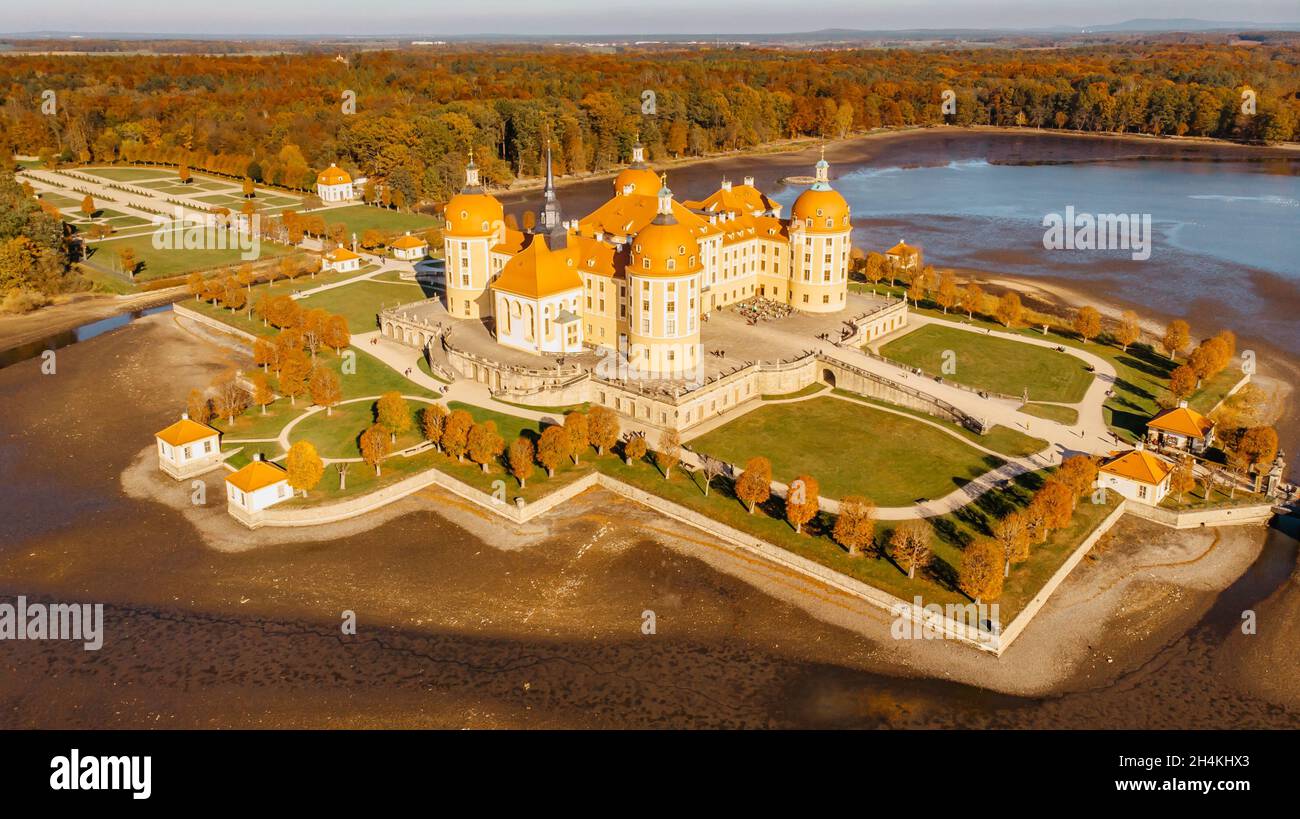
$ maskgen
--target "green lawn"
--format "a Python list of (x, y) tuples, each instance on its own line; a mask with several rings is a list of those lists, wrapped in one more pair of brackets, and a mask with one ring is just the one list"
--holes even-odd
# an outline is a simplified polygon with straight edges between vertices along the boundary
[[(206, 270), (222, 266), (236, 266), (245, 263), (239, 248), (215, 249), (156, 249), (153, 245), (153, 231), (146, 234), (91, 244), (88, 248), (89, 259), (93, 264), (112, 269), (118, 269), (118, 253), (125, 247), (131, 246), (140, 265), (137, 269), (136, 281), (140, 282), (180, 275), (196, 270)], [(262, 240), (259, 251), (259, 259), (278, 257), (295, 250), (287, 246)]]
[(401, 285), (364, 281), (330, 290), (301, 299), (298, 304), (305, 308), (320, 308), (346, 316), (352, 333), (362, 333), (376, 330), (376, 315), (383, 308), (422, 300), (426, 296), (417, 284)]
[(164, 179), (173, 180), (177, 177), (174, 169), (158, 167), (107, 167), (105, 168), (82, 168), (77, 170), (83, 173), (112, 181), (136, 183), (142, 180), (155, 180)]
[(441, 220), (424, 214), (408, 213), (363, 205), (355, 205), (345, 207), (314, 211), (311, 213), (321, 216), (329, 224), (345, 224), (348, 234), (355, 233), (359, 236), (367, 229), (378, 229), (385, 232), (416, 231), (441, 226)]
[(1024, 414), (1053, 421), (1069, 426), (1078, 423), (1078, 412), (1075, 408), (1053, 404), (1042, 404), (1030, 403), (1023, 406), (1018, 411)]
[(952, 373), (943, 375), (945, 379), (968, 386), (1019, 397), (1027, 387), (1032, 400), (1072, 403), (1082, 400), (1093, 378), (1080, 359), (1046, 348), (978, 334), (956, 328), (928, 323), (883, 346), (879, 351), (883, 356), (933, 374), (941, 374), (947, 352), (954, 353)]
[(826, 389), (827, 385), (815, 382), (797, 391), (789, 393), (768, 395), (762, 395), (760, 400), (769, 401), (775, 401), (793, 399), (816, 394)]
[[(1133, 344), (1125, 351), (1113, 345), (1094, 342), (1085, 344), (1069, 331), (1062, 332), (1060, 327), (1050, 329), (1044, 337), (1039, 326), (1008, 329), (986, 317), (978, 316), (971, 320), (958, 313), (944, 314), (938, 309), (912, 306), (911, 311), (945, 321), (1013, 333), (1062, 345), (1086, 350), (1109, 360), (1116, 369), (1117, 377), (1113, 395), (1103, 405), (1107, 423), (1124, 441), (1135, 442), (1144, 435), (1146, 422), (1160, 410), (1156, 400), (1167, 391), (1169, 374), (1184, 359), (1174, 362), (1145, 345)], [(1213, 407), (1241, 377), (1239, 367), (1235, 365), (1205, 384), (1191, 399), (1190, 404), (1199, 409)], [(904, 291), (900, 288), (884, 288), (877, 286), (876, 293), (888, 292), (896, 298)], [(872, 288), (855, 282), (849, 287), (860, 292), (871, 292)]]
[(1001, 464), (1002, 460), (976, 450), (940, 430), (911, 418), (885, 412), (863, 403), (825, 397), (789, 404), (768, 404), (691, 441), (691, 448), (742, 466), (749, 457), (763, 455), (772, 461), (775, 480), (787, 483), (802, 472), (819, 480), (822, 494), (833, 499), (860, 493), (882, 506), (906, 506), (921, 498), (939, 498)]
[(1001, 425), (996, 425), (982, 435), (952, 422), (932, 416), (922, 412), (840, 389), (834, 389), (834, 394), (862, 402), (904, 413), (943, 427), (981, 446), (1011, 457), (1022, 457), (1041, 451), (1049, 445), (1047, 441)]
[[(310, 441), (323, 458), (354, 458), (360, 456), (358, 437), (375, 422), (375, 401), (362, 401), (334, 407), (328, 414), (324, 411), (318, 411), (297, 424), (290, 432), (291, 442), (302, 440)], [(418, 444), (421, 439), (418, 411), (425, 406), (422, 402), (407, 401), (411, 414), (411, 426), (406, 432), (400, 433), (392, 447), (394, 451)]]

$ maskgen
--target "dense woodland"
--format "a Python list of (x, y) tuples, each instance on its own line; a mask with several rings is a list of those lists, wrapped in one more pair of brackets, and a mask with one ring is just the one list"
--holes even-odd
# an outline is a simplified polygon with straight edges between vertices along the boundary
[[(1078, 49), (937, 51), (867, 50), (811, 52), (741, 49), (601, 54), (556, 49), (429, 54), (395, 51), (358, 52), (344, 57), (305, 54), (277, 56), (14, 56), (3, 58), (8, 82), (0, 111), (0, 141), (17, 153), (58, 157), (64, 161), (162, 161), (303, 189), (331, 160), (366, 175), (384, 177), (406, 203), (444, 200), (461, 181), (465, 150), (473, 144), (486, 180), (497, 185), (538, 173), (545, 139), (553, 138), (564, 173), (601, 170), (626, 161), (639, 131), (651, 158), (741, 149), (794, 136), (841, 137), (851, 132), (943, 122), (941, 93), (951, 87), (958, 98), (953, 123), (1203, 136), (1272, 142), (1296, 139), (1300, 120), (1300, 49), (1293, 45), (1234, 47), (1223, 45), (1113, 45)], [(1242, 88), (1257, 92), (1257, 114), (1240, 114)], [(41, 113), (42, 92), (53, 89), (59, 106), (53, 117)], [(645, 91), (654, 92), (654, 113), (642, 113)], [(344, 113), (346, 91), (355, 93), (355, 114)]]
[[(1196, 136), (1270, 142), (1300, 139), (1300, 47), (1287, 43), (1240, 46), (1170, 43), (1031, 50), (988, 49), (959, 51), (706, 49), (599, 54), (567, 49), (501, 49), (432, 54), (403, 51), (366, 51), (337, 56), (316, 54), (127, 56), (13, 54), (2, 57), (6, 84), (0, 90), (0, 147), (17, 155), (38, 155), (48, 164), (118, 161), (168, 163), (298, 189), (311, 189), (317, 171), (334, 161), (357, 174), (384, 180), (382, 203), (401, 208), (441, 203), (462, 183), (466, 150), (473, 147), (485, 181), (496, 186), (539, 173), (546, 140), (553, 140), (561, 173), (600, 171), (627, 162), (638, 133), (651, 159), (733, 151), (798, 136), (833, 138), (874, 129), (949, 123)], [(52, 225), (9, 181), (0, 190), (0, 269), (25, 277), (24, 287), (49, 292), (60, 289), (49, 272), (67, 261)], [(940, 109), (945, 88), (956, 92), (956, 115), (945, 115)], [(1257, 94), (1255, 115), (1240, 111), (1245, 87)], [(14, 286), (0, 274), (0, 293)]]

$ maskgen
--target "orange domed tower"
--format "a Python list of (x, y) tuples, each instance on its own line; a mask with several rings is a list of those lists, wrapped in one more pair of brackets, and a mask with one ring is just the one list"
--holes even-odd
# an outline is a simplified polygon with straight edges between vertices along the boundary
[(471, 149), (466, 170), (466, 186), (445, 205), (444, 251), (446, 287), (446, 309), (455, 318), (479, 318), (488, 314), (491, 308), (487, 291), (490, 275), (490, 250), (505, 236), (503, 205), (482, 187)]
[(829, 183), (829, 165), (823, 155), (816, 166), (816, 182), (797, 197), (791, 208), (790, 237), (792, 257), (791, 278), (791, 305), (797, 309), (809, 312), (834, 312), (845, 308), (851, 240), (851, 216), (849, 204), (840, 193), (832, 189)]
[(644, 148), (639, 139), (639, 134), (638, 139), (632, 150), (632, 163), (615, 177), (614, 184), (615, 195), (621, 195), (627, 192), (644, 195), (655, 195), (660, 187), (660, 179), (644, 160)]
[(691, 229), (677, 220), (673, 212), (673, 195), (664, 178), (658, 193), (658, 210), (653, 220), (632, 238), (626, 274), (628, 285), (628, 362), (635, 369), (662, 377), (680, 377), (700, 365), (699, 326), (701, 273), (703, 265), (699, 243)]

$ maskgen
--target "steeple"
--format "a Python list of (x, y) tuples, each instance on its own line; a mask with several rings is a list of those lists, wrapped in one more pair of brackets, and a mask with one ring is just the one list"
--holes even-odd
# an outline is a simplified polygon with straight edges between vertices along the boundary
[(654, 224), (675, 224), (676, 222), (672, 207), (673, 201), (673, 193), (668, 187), (665, 173), (661, 176), (662, 186), (658, 192), (658, 207), (657, 214), (653, 221)]
[(825, 160), (824, 145), (821, 149), (821, 158), (816, 164), (816, 181), (812, 186), (812, 190), (830, 190), (829, 179), (829, 163)]
[(478, 166), (474, 162), (472, 145), (469, 150), (469, 161), (466, 167), (466, 185), (462, 192), (467, 193), (479, 193), (483, 192), (480, 181)]
[(553, 250), (567, 245), (567, 230), (563, 223), (561, 209), (555, 189), (551, 146), (548, 138), (546, 149), (546, 180), (543, 193), (543, 204), (538, 214), (536, 233), (547, 234), (549, 247)]
[(644, 159), (644, 149), (639, 137), (639, 132), (638, 130), (635, 144), (632, 149), (632, 160), (631, 167), (636, 168), (643, 168), (647, 166)]

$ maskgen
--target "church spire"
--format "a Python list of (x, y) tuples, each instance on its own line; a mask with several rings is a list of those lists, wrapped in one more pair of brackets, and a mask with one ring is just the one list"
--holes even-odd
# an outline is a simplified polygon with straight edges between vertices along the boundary
[(550, 141), (548, 138), (546, 149), (546, 173), (542, 207), (538, 214), (536, 232), (548, 234), (549, 244), (552, 250), (564, 245), (567, 238), (567, 230), (563, 224), (562, 215), (554, 182), (553, 161)]
[(469, 160), (466, 169), (466, 183), (464, 192), (481, 192), (481, 186), (478, 167), (474, 161), (472, 145), (469, 149)]

